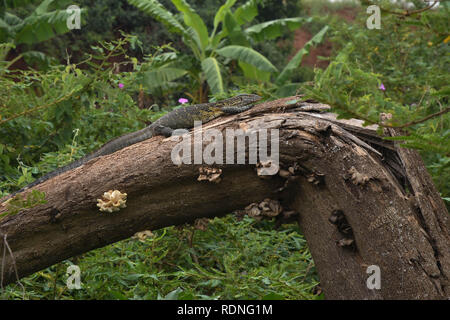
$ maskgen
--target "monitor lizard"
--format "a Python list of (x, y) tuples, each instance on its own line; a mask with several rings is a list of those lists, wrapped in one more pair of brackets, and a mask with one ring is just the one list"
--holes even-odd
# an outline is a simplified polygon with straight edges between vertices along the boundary
[(177, 108), (163, 116), (150, 125), (138, 131), (126, 134), (112, 140), (106, 143), (97, 150), (75, 161), (46, 174), (18, 191), (7, 196), (4, 200), (10, 199), (17, 194), (37, 185), (64, 172), (74, 169), (97, 157), (107, 155), (124, 148), (155, 136), (161, 135), (169, 137), (175, 129), (188, 129), (194, 127), (194, 121), (199, 121), (205, 123), (223, 115), (240, 113), (253, 107), (254, 103), (262, 98), (260, 96), (252, 94), (240, 94), (236, 96), (216, 102), (198, 104)]

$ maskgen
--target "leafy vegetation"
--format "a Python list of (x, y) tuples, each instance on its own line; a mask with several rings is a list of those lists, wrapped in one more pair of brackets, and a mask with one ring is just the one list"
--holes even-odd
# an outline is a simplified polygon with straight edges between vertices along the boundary
[[(258, 79), (268, 82), (271, 74), (279, 70), (265, 57), (253, 49), (251, 43), (274, 39), (282, 35), (284, 29), (293, 30), (299, 28), (306, 19), (302, 18), (288, 18), (273, 20), (243, 28), (242, 26), (253, 21), (258, 13), (257, 0), (250, 0), (233, 11), (231, 10), (237, 0), (228, 0), (218, 9), (213, 21), (213, 30), (209, 32), (205, 23), (202, 19), (188, 3), (183, 0), (172, 0), (173, 4), (183, 16), (183, 23), (179, 22), (176, 17), (156, 0), (129, 0), (130, 3), (162, 23), (172, 32), (180, 35), (191, 52), (180, 55), (174, 55), (156, 70), (159, 78), (150, 76), (148, 82), (154, 85), (167, 86), (166, 80), (170, 82), (187, 74), (194, 82), (192, 90), (197, 94), (192, 98), (197, 101), (204, 101), (208, 91), (205, 87), (205, 81), (212, 93), (217, 95), (224, 94), (227, 83), (224, 78), (225, 66), (236, 60), (246, 79)], [(315, 41), (320, 42), (319, 36)], [(282, 73), (285, 79), (286, 72)], [(233, 71), (228, 68), (227, 72)]]
[[(10, 7), (15, 8), (24, 3), (23, 1), (5, 1), (0, 4), (0, 42), (2, 45), (0, 52), (0, 60), (4, 60), (10, 50), (22, 44), (31, 45), (43, 42), (65, 33), (69, 31), (66, 22), (69, 16), (66, 10), (51, 10), (52, 4), (55, 0), (45, 0), (35, 7), (30, 14), (22, 18), (12, 10), (6, 10), (8, 2)], [(42, 52), (33, 50), (27, 50), (18, 55), (9, 63), (11, 64), (23, 57), (29, 64), (36, 64), (42, 68), (48, 66), (51, 62), (51, 58), (46, 55)], [(31, 3), (39, 1), (28, 1)]]
[[(172, 227), (157, 231), (145, 240), (130, 239), (84, 254), (22, 279), (26, 299), (323, 299), (316, 287), (318, 281), (306, 243), (296, 226), (288, 225), (274, 231), (274, 222), (257, 222), (247, 217), (240, 221), (231, 216), (224, 218), (211, 220), (206, 231), (195, 230), (191, 227), (178, 228)], [(82, 276), (81, 290), (68, 290), (66, 284), (66, 268), (74, 263), (80, 267)], [(1, 297), (7, 299), (20, 299), (24, 296), (20, 285), (9, 285)]]
[[(124, 75), (114, 73), (114, 63), (107, 61), (116, 56), (124, 54), (124, 45), (133, 44), (133, 38), (124, 38), (114, 42), (102, 43), (94, 48), (95, 52), (87, 56), (84, 63), (89, 65), (90, 69), (82, 69), (75, 64), (53, 66), (45, 71), (26, 70), (12, 73), (0, 65), (0, 87), (0, 103), (1, 107), (0, 126), (0, 161), (1, 189), (5, 191), (11, 188), (16, 189), (30, 183), (31, 175), (52, 170), (61, 163), (61, 158), (54, 159), (52, 163), (34, 166), (41, 155), (51, 152), (66, 150), (72, 144), (71, 155), (64, 160), (69, 162), (76, 156), (80, 156), (84, 150), (73, 143), (88, 147), (87, 151), (91, 151), (116, 136), (131, 130), (136, 130), (152, 118), (147, 109), (140, 109), (134, 104), (132, 88), (119, 89), (119, 82), (127, 82)], [(75, 142), (75, 132), (78, 132)], [(16, 81), (19, 77), (22, 81)]]
[[(339, 51), (326, 70), (317, 70), (313, 86), (303, 86), (303, 90), (309, 97), (330, 105), (342, 117), (363, 119), (368, 124), (380, 124), (380, 113), (391, 113), (393, 118), (382, 125), (401, 128), (405, 135), (396, 139), (403, 141), (403, 146), (419, 149), (434, 173), (441, 173), (434, 176), (436, 184), (444, 197), (450, 196), (450, 169), (448, 159), (450, 152), (450, 118), (448, 72), (450, 68), (448, 23), (449, 8), (448, 3), (438, 10), (423, 10), (420, 15), (406, 15), (401, 11), (395, 11), (395, 5), (373, 1), (369, 3), (379, 3), (386, 13), (382, 15), (382, 29), (369, 30), (364, 26), (368, 15), (363, 12), (353, 24), (338, 22), (331, 26), (334, 30), (332, 39), (339, 47)], [(430, 4), (416, 3), (419, 11)]]

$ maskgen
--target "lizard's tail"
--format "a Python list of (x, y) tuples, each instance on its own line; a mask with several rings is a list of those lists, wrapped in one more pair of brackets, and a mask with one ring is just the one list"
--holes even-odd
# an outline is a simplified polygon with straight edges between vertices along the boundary
[(67, 171), (74, 169), (83, 165), (87, 162), (97, 157), (107, 155), (112, 153), (132, 144), (151, 138), (153, 135), (152, 130), (148, 127), (147, 127), (138, 131), (123, 135), (115, 139), (110, 141), (105, 144), (100, 148), (94, 152), (67, 165), (59, 168), (51, 172), (46, 174), (23, 188), (7, 196), (0, 200), (3, 202), (13, 197), (17, 194), (27, 190), (49, 179), (59, 175)]
[(91, 154), (90, 154), (71, 163), (65, 166), (58, 168), (54, 171), (50, 172), (39, 178), (34, 181), (21, 189), (7, 196), (4, 200), (7, 200), (13, 197), (17, 194), (25, 191), (39, 184), (60, 174), (78, 167), (82, 165), (86, 162), (96, 157), (95, 152)]

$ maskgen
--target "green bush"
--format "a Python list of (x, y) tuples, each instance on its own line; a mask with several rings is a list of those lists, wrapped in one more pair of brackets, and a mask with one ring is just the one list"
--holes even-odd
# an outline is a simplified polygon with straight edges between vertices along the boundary
[[(117, 74), (113, 63), (108, 61), (112, 57), (125, 54), (125, 45), (129, 45), (133, 38), (126, 38), (112, 42), (105, 42), (95, 48), (97, 54), (88, 56), (84, 62), (91, 65), (91, 69), (80, 69), (79, 65), (71, 64), (67, 66), (57, 65), (45, 71), (21, 71), (12, 73), (0, 65), (0, 103), (1, 107), (0, 122), (0, 188), (3, 192), (15, 190), (30, 182), (31, 174), (41, 174), (53, 169), (61, 164), (57, 154), (43, 166), (39, 165), (40, 156), (52, 152), (71, 152), (67, 161), (97, 148), (107, 141), (121, 134), (139, 129), (152, 119), (152, 112), (137, 107), (133, 98), (138, 89), (132, 82), (127, 80), (130, 74), (126, 73)], [(23, 168), (29, 168), (26, 178), (21, 178), (24, 173)], [(118, 87), (119, 82), (128, 84), (122, 90)], [(78, 135), (74, 134), (77, 129)]]
[[(448, 71), (450, 67), (448, 27), (449, 5), (443, 5), (437, 10), (428, 10), (414, 15), (403, 15), (404, 10), (399, 10), (393, 5), (388, 9), (398, 14), (387, 13), (382, 15), (382, 29), (367, 30), (365, 7), (361, 7), (358, 19), (353, 23), (348, 24), (342, 21), (335, 21), (332, 26), (331, 39), (337, 48), (336, 53), (326, 71), (317, 70), (313, 87), (305, 86), (303, 88), (309, 97), (331, 105), (341, 117), (363, 119), (368, 124), (379, 123), (380, 113), (391, 113), (394, 117), (384, 125), (402, 128), (405, 134), (401, 139), (404, 146), (418, 149), (422, 154), (439, 190), (446, 199), (450, 194), (450, 171), (448, 158), (450, 154), (450, 128)], [(418, 3), (420, 9), (426, 5)]]

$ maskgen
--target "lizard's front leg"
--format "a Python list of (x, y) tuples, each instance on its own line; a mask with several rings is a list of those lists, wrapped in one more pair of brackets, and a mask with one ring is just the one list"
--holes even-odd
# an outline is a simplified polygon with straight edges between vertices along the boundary
[(172, 128), (160, 125), (153, 129), (153, 135), (156, 136), (160, 135), (161, 136), (167, 137), (174, 136), (179, 136), (187, 133), (190, 131), (187, 129), (172, 129)]
[(160, 125), (157, 125), (153, 130), (153, 134), (155, 135), (159, 135), (167, 137), (170, 137), (172, 134), (174, 130), (172, 128)]
[(254, 104), (247, 104), (249, 105), (234, 106), (230, 106), (222, 107), (221, 109), (224, 113), (229, 114), (235, 114), (243, 112), (247, 110), (248, 110), (254, 106)]

